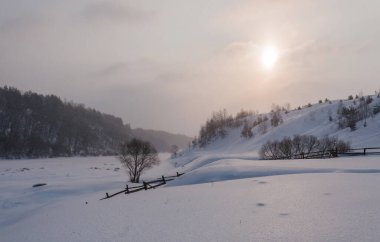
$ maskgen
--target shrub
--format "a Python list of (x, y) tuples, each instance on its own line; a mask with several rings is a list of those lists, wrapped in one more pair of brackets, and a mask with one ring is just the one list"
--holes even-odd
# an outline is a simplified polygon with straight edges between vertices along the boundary
[(130, 182), (138, 183), (141, 175), (145, 170), (150, 168), (155, 165), (158, 165), (160, 161), (158, 157), (158, 154), (155, 148), (148, 142), (134, 138), (130, 141), (122, 144), (120, 151), (119, 159), (124, 167), (126, 168), (128, 173), (130, 177)]
[(228, 115), (226, 110), (224, 109), (213, 113), (211, 119), (207, 120), (205, 125), (201, 127), (201, 128), (199, 132), (199, 136), (197, 140), (197, 144), (201, 147), (203, 147), (210, 143), (214, 140), (220, 138), (224, 138), (227, 134), (227, 128), (237, 127), (241, 125), (241, 124), (240, 120), (236, 121), (231, 115)]
[(305, 157), (309, 156), (312, 152), (319, 152), (320, 156), (322, 157), (329, 154), (331, 155), (334, 152), (347, 152), (350, 148), (350, 143), (342, 141), (335, 137), (330, 137), (326, 136), (321, 139), (311, 135), (296, 135), (292, 138), (286, 137), (279, 141), (269, 141), (262, 146), (259, 152), (261, 159), (290, 159), (301, 156)]
[(278, 125), (283, 123), (283, 119), (281, 114), (281, 110), (282, 110), (280, 106), (276, 105), (272, 105), (272, 110), (270, 114), (271, 116), (270, 120), (271, 124), (273, 127), (277, 127)]
[(368, 104), (372, 103), (373, 99), (371, 96), (367, 96), (366, 101), (365, 99), (366, 103), (367, 104)]
[(265, 120), (259, 124), (258, 125), (258, 129), (261, 134), (265, 134), (268, 130), (268, 125), (269, 127), (268, 121), (267, 119)]
[(241, 137), (248, 138), (254, 137), (253, 136), (252, 127), (249, 125), (247, 121), (245, 121), (241, 132)]
[(380, 103), (377, 103), (373, 108), (373, 114), (375, 115), (379, 113), (380, 113)]
[(240, 120), (253, 115), (253, 111), (247, 111), (243, 109), (241, 111), (236, 114), (235, 119), (236, 120)]
[(271, 117), (270, 121), (272, 126), (275, 127), (279, 126), (278, 125), (283, 123), (283, 120), (280, 112), (273, 112), (272, 114), (271, 112)]

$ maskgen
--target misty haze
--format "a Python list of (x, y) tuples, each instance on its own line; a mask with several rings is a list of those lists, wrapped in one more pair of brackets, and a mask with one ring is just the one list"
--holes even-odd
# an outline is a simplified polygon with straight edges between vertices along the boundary
[(380, 2), (372, 0), (365, 1), (235, 0), (187, 1), (183, 0), (141, 1), (122, 0), (28, 1), (0, 0), (0, 241), (174, 241), (379, 241), (380, 165), (380, 73), (380, 28)]

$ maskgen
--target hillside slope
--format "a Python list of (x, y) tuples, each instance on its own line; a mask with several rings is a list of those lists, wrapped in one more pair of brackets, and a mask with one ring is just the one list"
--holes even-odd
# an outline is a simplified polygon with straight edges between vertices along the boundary
[[(371, 147), (380, 147), (380, 114), (373, 115), (373, 109), (380, 104), (380, 98), (376, 96), (372, 96), (373, 100), (369, 106), (369, 112), (372, 112), (369, 117), (356, 123), (356, 130), (352, 131), (349, 127), (343, 128), (339, 128), (339, 116), (338, 111), (344, 107), (358, 106), (358, 100), (339, 100), (311, 105), (310, 107), (306, 106), (299, 110), (298, 109), (287, 112), (282, 111), (281, 114), (284, 122), (276, 127), (271, 126), (269, 122), (266, 128), (266, 132), (263, 132), (259, 125), (252, 128), (253, 137), (249, 138), (245, 138), (241, 137), (242, 126), (235, 128), (231, 128), (227, 129), (225, 138), (217, 138), (211, 143), (201, 148), (195, 147), (184, 152), (178, 157), (171, 162), (176, 166), (181, 167), (185, 171), (193, 170), (222, 159), (258, 159), (258, 152), (263, 144), (268, 141), (279, 140), (285, 137), (292, 137), (295, 135), (313, 135), (320, 138), (327, 136), (333, 136), (351, 143), (352, 148)], [(251, 122), (257, 117), (253, 116), (249, 116), (245, 118), (248, 122)], [(268, 116), (271, 114), (263, 114)]]
[(0, 158), (23, 158), (77, 156), (116, 155), (119, 151), (120, 143), (124, 142), (135, 136), (150, 142), (154, 145), (159, 152), (169, 152), (171, 145), (176, 145), (181, 148), (185, 148), (191, 139), (186, 136), (161, 131), (137, 129), (132, 130), (129, 125), (124, 125), (123, 120), (118, 117), (100, 112), (94, 109), (88, 108), (81, 104), (62, 101), (59, 97), (52, 95), (41, 95), (30, 91), (23, 93), (17, 89), (12, 87), (0, 87)]
[(80, 104), (62, 101), (59, 97), (52, 95), (42, 95), (31, 92), (22, 93), (15, 88), (9, 87), (0, 88), (0, 157), (7, 158), (33, 157), (72, 156), (79, 155), (109, 155), (117, 153), (120, 143), (131, 137), (131, 131), (124, 127), (122, 119), (114, 116), (102, 113), (93, 109), (87, 108)]
[(164, 131), (150, 130), (138, 128), (136, 129), (132, 129), (132, 132), (135, 137), (151, 142), (156, 149), (161, 152), (170, 152), (173, 145), (175, 145), (182, 149), (187, 147), (192, 138), (189, 137), (185, 135), (178, 134), (174, 134)]

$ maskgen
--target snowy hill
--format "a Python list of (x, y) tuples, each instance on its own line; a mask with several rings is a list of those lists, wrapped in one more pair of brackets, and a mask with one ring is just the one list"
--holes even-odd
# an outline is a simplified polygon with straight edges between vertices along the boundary
[[(352, 148), (373, 147), (380, 147), (380, 114), (373, 115), (373, 112), (367, 119), (356, 122), (356, 130), (352, 131), (349, 127), (345, 128), (339, 128), (339, 117), (338, 110), (344, 107), (358, 106), (359, 99), (343, 100), (330, 101), (306, 106), (301, 109), (292, 110), (288, 112), (282, 111), (283, 123), (275, 127), (267, 124), (266, 132), (262, 132), (262, 128), (258, 125), (252, 128), (253, 137), (249, 138), (245, 138), (241, 137), (242, 126), (228, 129), (224, 138), (217, 138), (211, 143), (203, 147), (197, 147), (184, 151), (176, 158), (169, 161), (174, 170), (188, 173), (180, 179), (182, 184), (193, 184), (255, 176), (265, 176), (266, 173), (258, 172), (258, 167), (252, 165), (252, 160), (260, 160), (259, 151), (263, 144), (268, 141), (279, 140), (285, 137), (291, 137), (295, 135), (313, 135), (320, 138), (325, 136), (336, 137), (342, 140), (350, 142)], [(371, 96), (372, 100), (367, 109), (372, 112), (374, 108), (380, 104), (380, 98), (376, 96)], [(283, 171), (282, 169), (269, 172), (271, 174), (288, 174), (287, 170)], [(253, 122), (257, 116), (253, 115), (244, 118), (249, 122)]]
[[(191, 162), (192, 168), (196, 168), (210, 162), (200, 162), (196, 159), (206, 160), (218, 160), (222, 157), (241, 158), (245, 159), (254, 157), (258, 159), (258, 152), (262, 145), (268, 141), (279, 140), (285, 137), (292, 137), (295, 135), (313, 135), (320, 138), (325, 136), (336, 137), (342, 140), (350, 142), (352, 148), (371, 147), (380, 147), (380, 113), (375, 114), (370, 113), (369, 117), (356, 123), (356, 130), (352, 131), (349, 127), (343, 128), (338, 127), (339, 118), (338, 109), (347, 108), (352, 106), (357, 107), (359, 103), (358, 99), (340, 101), (340, 100), (325, 102), (303, 107), (301, 110), (295, 109), (288, 112), (282, 111), (281, 115), (283, 119), (283, 123), (275, 127), (268, 124), (266, 128), (266, 132), (263, 133), (259, 124), (252, 128), (253, 138), (245, 138), (241, 137), (242, 126), (235, 128), (229, 128), (225, 138), (218, 138), (211, 143), (201, 148), (197, 147), (183, 152), (182, 155), (172, 162), (178, 166), (183, 166)], [(368, 106), (368, 112), (372, 112), (375, 107), (380, 104), (380, 98), (376, 96), (370, 96), (373, 100)], [(251, 123), (256, 117), (255, 115), (244, 118)], [(271, 114), (264, 114), (268, 116)], [(196, 165), (195, 163), (201, 163)]]
[(136, 128), (131, 130), (133, 135), (138, 138), (140, 139), (149, 141), (158, 151), (163, 152), (171, 152), (173, 144), (174, 146), (175, 144), (178, 148), (183, 149), (187, 147), (189, 143), (192, 139), (186, 135), (169, 133), (170, 132), (155, 130), (151, 130), (139, 128)]
[(83, 105), (64, 101), (57, 96), (51, 95), (42, 95), (30, 91), (26, 92), (22, 92), (15, 88), (5, 86), (4, 88), (0, 87), (0, 158), (25, 158), (71, 156), (86, 155), (113, 155), (118, 153), (120, 143), (132, 137), (131, 131), (125, 128), (121, 118), (94, 110)]
[(130, 125), (124, 125), (121, 118), (100, 112), (91, 108), (87, 108), (83, 105), (64, 101), (60, 97), (53, 95), (42, 95), (30, 91), (24, 92), (12, 87), (0, 87), (0, 158), (22, 158), (55, 157), (107, 155), (114, 155), (119, 152), (120, 144), (133, 137), (137, 137), (151, 142), (159, 152), (169, 152), (172, 145), (176, 145), (180, 148), (186, 147), (191, 138), (184, 135), (155, 130), (131, 129)]
[[(269, 125), (268, 130), (265, 134), (260, 134), (259, 127), (255, 127), (253, 130), (254, 137), (248, 140), (240, 137), (240, 127), (229, 131), (227, 139), (219, 140), (205, 149), (233, 152), (235, 151), (238, 153), (245, 152), (256, 151), (260, 148), (262, 144), (269, 140), (281, 139), (286, 136), (293, 136), (297, 134), (305, 134), (314, 135), (318, 137), (322, 137), (326, 135), (335, 136), (346, 141), (350, 141), (353, 147), (372, 146), (380, 145), (380, 114), (371, 117), (367, 119), (367, 127), (364, 127), (364, 120), (357, 122), (357, 130), (353, 131), (348, 128), (340, 129), (337, 124), (338, 116), (337, 112), (341, 101), (334, 101), (330, 103), (315, 104), (310, 107), (305, 107), (300, 110), (293, 110), (288, 113), (282, 113), (284, 122), (277, 127), (273, 127)], [(346, 100), (341, 102), (344, 107), (348, 107), (354, 105), (354, 100)], [(370, 107), (380, 103), (380, 98), (375, 97)], [(332, 121), (328, 120), (331, 115)]]

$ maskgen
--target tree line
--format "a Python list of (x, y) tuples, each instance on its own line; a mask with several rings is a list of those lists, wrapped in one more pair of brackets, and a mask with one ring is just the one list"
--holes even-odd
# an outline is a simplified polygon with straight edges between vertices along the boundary
[(215, 112), (213, 112), (211, 118), (207, 120), (205, 124), (201, 126), (198, 137), (196, 137), (192, 142), (192, 146), (204, 147), (216, 140), (225, 138), (227, 134), (229, 129), (242, 127), (241, 132), (241, 137), (246, 138), (252, 138), (254, 134), (253, 135), (252, 129), (257, 126), (259, 131), (259, 132), (263, 134), (267, 132), (269, 126), (277, 127), (283, 123), (282, 113), (288, 113), (290, 110), (290, 105), (286, 105), (283, 107), (273, 104), (271, 112), (268, 114), (260, 114), (256, 111), (250, 111), (242, 110), (234, 116), (227, 113), (225, 109)]
[(268, 141), (260, 148), (259, 154), (262, 159), (292, 159), (296, 155), (302, 155), (307, 156), (312, 153), (319, 152), (324, 154), (331, 151), (340, 152), (346, 152), (351, 148), (350, 143), (340, 140), (336, 137), (330, 137), (326, 136), (319, 139), (315, 136), (311, 135), (295, 135), (293, 138), (285, 137), (281, 140)]
[(62, 101), (59, 97), (52, 95), (40, 95), (30, 91), (22, 93), (16, 88), (4, 86), (0, 90), (0, 157), (7, 158), (38, 157), (73, 156), (78, 155), (110, 155), (119, 153), (119, 147), (121, 143), (131, 137), (131, 131), (129, 127), (123, 125), (122, 119), (114, 116), (102, 113), (93, 109), (87, 108), (83, 105)]
[[(250, 111), (242, 110), (234, 116), (227, 113), (225, 109), (212, 113), (211, 118), (207, 120), (205, 124), (201, 126), (198, 136), (193, 139), (192, 144), (193, 147), (204, 147), (218, 139), (222, 139), (226, 137), (229, 129), (241, 127), (240, 137), (248, 139), (253, 138), (255, 134), (253, 130), (256, 126), (256, 133), (265, 134), (269, 127), (276, 127), (281, 125), (284, 121), (282, 116), (292, 111), (289, 104), (281, 105), (272, 104), (271, 111), (267, 114), (260, 114), (256, 111)], [(336, 118), (329, 112), (328, 118), (330, 122), (334, 121), (337, 125), (338, 129), (350, 128), (352, 132), (357, 129), (357, 122), (364, 120), (363, 126), (367, 127), (367, 119), (380, 113), (380, 102), (373, 103), (374, 98), (380, 98), (380, 90), (375, 92), (375, 95), (366, 97), (361, 94), (355, 96), (351, 95), (347, 98), (353, 102), (351, 106), (343, 105), (343, 100), (339, 101)], [(324, 102), (321, 98), (316, 105), (325, 103), (332, 104), (333, 102), (325, 97)], [(294, 111), (312, 107), (311, 103), (306, 104), (308, 105), (294, 109)]]
[(366, 119), (375, 115), (379, 112), (380, 104), (378, 103), (372, 107), (369, 105), (373, 102), (373, 98), (370, 96), (366, 97), (362, 96), (360, 97), (356, 95), (355, 100), (351, 94), (348, 98), (348, 100), (352, 100), (352, 105), (347, 107), (343, 106), (342, 101), (339, 102), (339, 105), (337, 110), (338, 120), (337, 120), (339, 128), (345, 128), (349, 127), (351, 131), (357, 130), (357, 122), (364, 120), (364, 127), (368, 126), (367, 125)]

